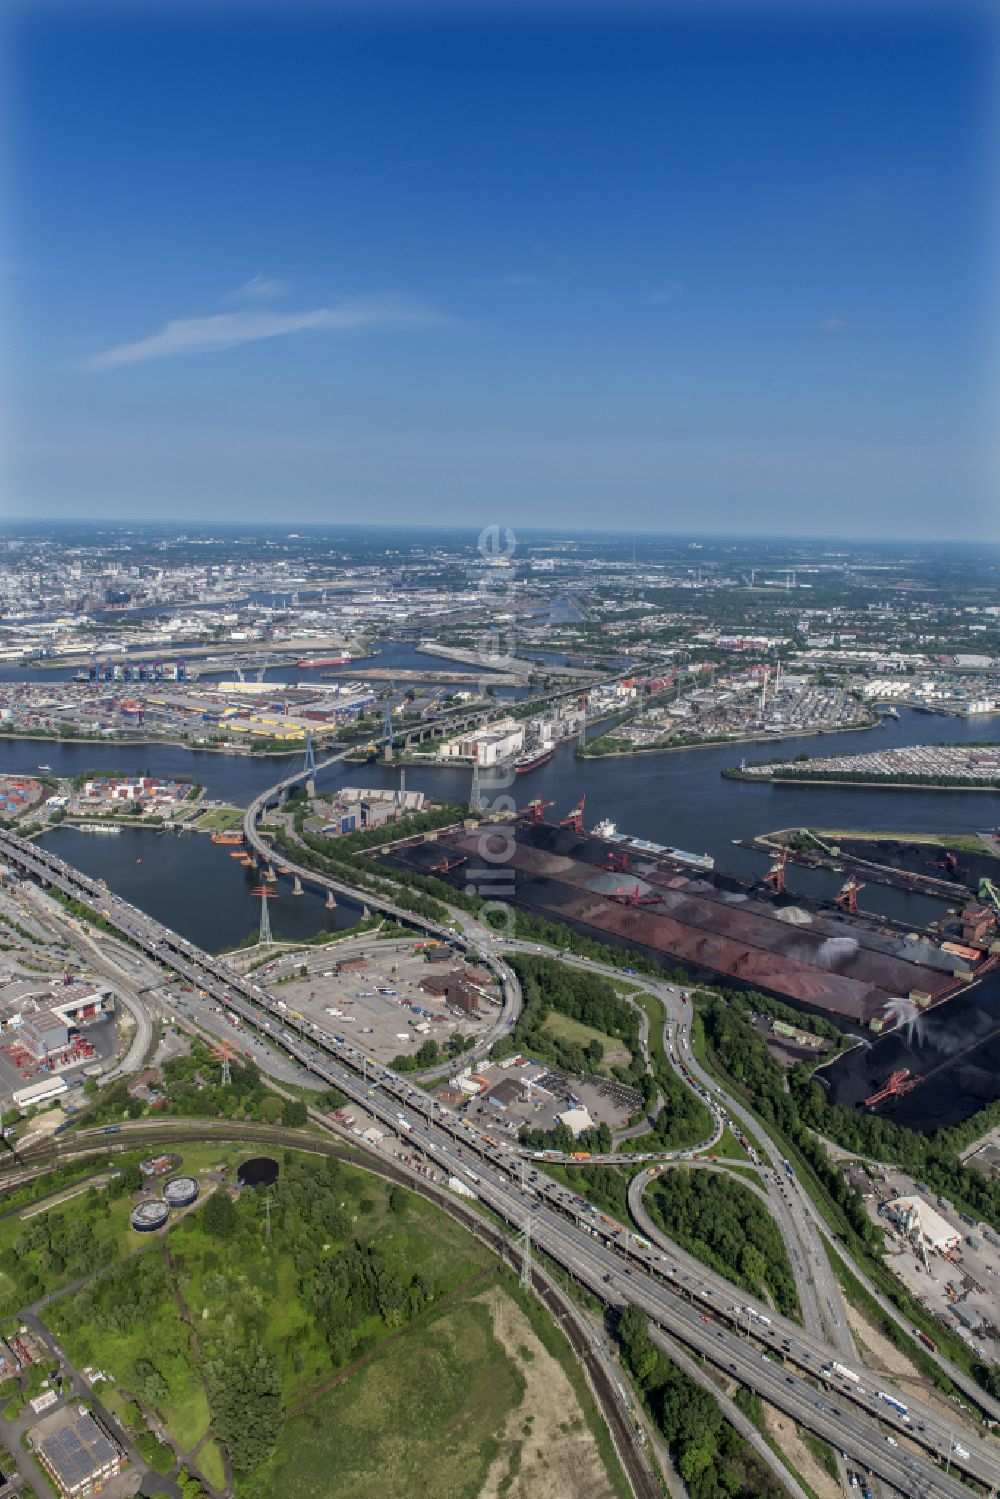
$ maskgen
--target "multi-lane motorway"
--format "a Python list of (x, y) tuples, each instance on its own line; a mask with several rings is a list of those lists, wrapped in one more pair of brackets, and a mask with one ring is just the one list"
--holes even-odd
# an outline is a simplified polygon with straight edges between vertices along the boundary
[[(634, 1302), (691, 1348), (906, 1494), (967, 1499), (968, 1490), (955, 1473), (957, 1468), (990, 1489), (1000, 1484), (996, 1447), (963, 1428), (956, 1448), (955, 1424), (854, 1361), (857, 1383), (821, 1372), (842, 1356), (838, 1345), (778, 1316), (760, 1301), (735, 1293), (732, 1286), (677, 1250), (641, 1242), (565, 1188), (534, 1169), (515, 1148), (491, 1142), (387, 1067), (372, 1070), (359, 1051), (306, 1021), (295, 1020), (263, 989), (53, 856), (8, 832), (1, 832), (0, 858), (18, 871), (86, 902), (146, 953), (175, 971), (209, 1000), (232, 1009), (325, 1082), (335, 1086), (447, 1172), (463, 1179), (482, 1201), (519, 1232), (529, 1229), (531, 1241), (607, 1303)], [(883, 1399), (884, 1395), (908, 1408), (905, 1418)]]
[[(308, 778), (308, 772), (302, 770), (292, 774), (260, 794), (247, 807), (244, 814), (243, 830), (246, 844), (265, 863), (279, 862), (281, 867), (319, 887), (364, 905), (383, 914), (442, 940), (455, 942), (456, 929), (419, 916), (383, 896), (365, 891), (304, 866), (295, 865), (284, 853), (278, 859), (273, 848), (259, 833), (258, 824), (266, 808), (279, 805), (288, 791)], [(519, 983), (513, 971), (489, 951), (490, 930), (466, 919), (464, 913), (458, 913), (464, 917), (465, 935), (459, 939), (460, 945), (471, 951), (495, 973), (501, 987), (502, 999), (500, 1011), (495, 1024), (483, 1032), (467, 1056), (470, 1060), (485, 1054), (498, 1036), (512, 1028), (520, 1012), (522, 1003)], [(316, 764), (316, 774), (343, 760), (349, 751), (341, 751)]]

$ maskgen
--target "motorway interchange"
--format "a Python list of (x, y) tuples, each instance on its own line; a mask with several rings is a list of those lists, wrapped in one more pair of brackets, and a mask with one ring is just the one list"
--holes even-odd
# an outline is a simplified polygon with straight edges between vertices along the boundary
[[(9, 833), (0, 834), (0, 855), (23, 872), (97, 908), (114, 927), (217, 1003), (224, 1003), (325, 1082), (334, 1085), (449, 1174), (464, 1179), (482, 1202), (608, 1304), (634, 1303), (685, 1344), (906, 1495), (967, 1496), (957, 1468), (992, 1491), (1000, 1482), (995, 1448), (944, 1417), (938, 1409), (903, 1395), (889, 1382), (867, 1371), (836, 1333), (840, 1301), (834, 1285), (821, 1331), (803, 1303), (808, 1331), (740, 1292), (666, 1241), (649, 1244), (534, 1168), (524, 1151), (490, 1141), (389, 1068), (370, 1069), (360, 1051), (314, 1025), (291, 1018), (267, 992), (54, 857)], [(489, 960), (504, 982), (504, 1009), (497, 1032), (516, 1016), (520, 997), (510, 968), (490, 952)], [(816, 1248), (813, 1223), (787, 1186), (782, 1201), (793, 1220), (801, 1213), (801, 1241), (807, 1253)], [(479, 930), (464, 939), (444, 928), (434, 934), (481, 952), (489, 934)], [(837, 1362), (857, 1368), (857, 1382), (822, 1372)], [(833, 1276), (821, 1245), (817, 1246), (829, 1279), (816, 1276), (818, 1297), (828, 1294)], [(679, 1049), (688, 1046), (679, 1017), (672, 1035)], [(760, 1139), (760, 1126), (747, 1116), (747, 1123)], [(739, 1118), (740, 1106), (727, 1099), (728, 1108)], [(399, 910), (400, 917), (413, 924), (413, 915)]]

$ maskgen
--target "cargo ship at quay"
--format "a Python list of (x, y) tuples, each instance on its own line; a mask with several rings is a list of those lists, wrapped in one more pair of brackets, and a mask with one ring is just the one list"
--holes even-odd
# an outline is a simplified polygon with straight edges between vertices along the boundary
[[(637, 950), (669, 969), (681, 964), (690, 977), (739, 989), (758, 989), (798, 1007), (819, 1010), (846, 1028), (878, 1032), (897, 1023), (901, 998), (923, 1010), (963, 991), (971, 978), (999, 962), (991, 952), (992, 928), (975, 951), (939, 928), (916, 931), (886, 917), (859, 911), (850, 897), (829, 902), (786, 891), (770, 870), (756, 881), (715, 869), (710, 859), (618, 834), (614, 824), (600, 823), (591, 834), (584, 830), (581, 807), (557, 825), (543, 820), (538, 801), (517, 822), (517, 838), (506, 844), (504, 900), (541, 918), (560, 921), (598, 941)], [(480, 867), (496, 882), (497, 867), (481, 849), (487, 824), (409, 841), (378, 857), (390, 866), (433, 875), (464, 887), (476, 883)]]
[(554, 755), (554, 746), (535, 750), (531, 750), (517, 757), (513, 762), (513, 767), (515, 774), (520, 775), (533, 771), (550, 762)]

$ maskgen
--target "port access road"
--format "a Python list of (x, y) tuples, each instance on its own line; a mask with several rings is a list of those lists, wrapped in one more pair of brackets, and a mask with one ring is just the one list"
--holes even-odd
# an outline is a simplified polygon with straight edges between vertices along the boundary
[(701, 1267), (689, 1269), (675, 1250), (658, 1250), (636, 1238), (562, 1185), (543, 1176), (514, 1151), (486, 1140), (428, 1095), (385, 1067), (370, 1074), (366, 1058), (358, 1049), (288, 1015), (266, 991), (49, 854), (10, 833), (0, 831), (0, 858), (13, 868), (84, 900), (146, 953), (197, 985), (202, 996), (225, 1004), (247, 1024), (261, 1029), (327, 1085), (332, 1085), (451, 1176), (464, 1177), (479, 1200), (599, 1298), (615, 1307), (634, 1302), (676, 1338), (907, 1495), (939, 1499), (968, 1499), (968, 1490), (952, 1470), (959, 1469), (989, 1489), (1000, 1484), (996, 1447), (961, 1428), (961, 1452), (953, 1449), (955, 1423), (945, 1420), (937, 1409), (902, 1395), (889, 1381), (857, 1364), (857, 1384), (822, 1374), (837, 1359), (839, 1348), (775, 1314), (756, 1298), (735, 1299), (732, 1286)]

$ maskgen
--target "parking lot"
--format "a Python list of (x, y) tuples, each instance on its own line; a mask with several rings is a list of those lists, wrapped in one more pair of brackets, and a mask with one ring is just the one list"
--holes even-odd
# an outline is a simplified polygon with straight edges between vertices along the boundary
[[(443, 1050), (453, 1034), (477, 1038), (497, 1020), (499, 997), (497, 989), (478, 984), (476, 973), (467, 969), (452, 952), (441, 962), (428, 962), (423, 949), (411, 943), (371, 942), (362, 947), (356, 944), (278, 959), (252, 975), (290, 1010), (361, 1047), (379, 1064), (388, 1064), (401, 1054), (416, 1052), (425, 1041), (434, 1039)], [(492, 999), (480, 995), (477, 1015), (464, 1013), (444, 995), (434, 995), (421, 988), (421, 983), (443, 983), (460, 973), (471, 988), (483, 988)]]
[[(985, 1360), (1000, 1364), (1000, 1316), (997, 1309), (1000, 1302), (1000, 1237), (987, 1225), (978, 1223), (931, 1189), (900, 1173), (889, 1171), (885, 1179), (872, 1181), (872, 1195), (865, 1197), (869, 1213), (886, 1234), (890, 1246), (888, 1262), (919, 1302), (954, 1331)], [(915, 1198), (948, 1224), (960, 1242), (949, 1254), (928, 1252), (925, 1263), (903, 1233), (893, 1226), (886, 1213), (886, 1205), (897, 1198)]]
[[(88, 1068), (103, 1067), (116, 1053), (118, 1042), (116, 1017), (110, 1016), (87, 1023), (80, 1027), (80, 1033), (93, 1048), (93, 1054), (80, 1057), (77, 1063), (67, 1066), (58, 1066), (51, 1072), (41, 1067), (37, 1060), (27, 1055), (18, 1043), (16, 1029), (4, 1029), (0, 1045), (0, 1097), (9, 1100), (13, 1092), (42, 1081), (49, 1076), (61, 1076), (69, 1088), (82, 1085)], [(16, 1064), (15, 1057), (20, 1057), (23, 1063), (19, 1068)]]
[(515, 1058), (477, 1068), (461, 1085), (470, 1089), (480, 1080), (486, 1085), (481, 1091), (470, 1093), (464, 1116), (487, 1131), (515, 1137), (522, 1126), (547, 1131), (555, 1127), (560, 1115), (571, 1110), (585, 1109), (594, 1125), (606, 1123), (613, 1132), (629, 1124), (633, 1109), (641, 1106), (641, 1096), (616, 1082), (593, 1076), (583, 1079), (568, 1076), (541, 1063), (525, 1058)]

